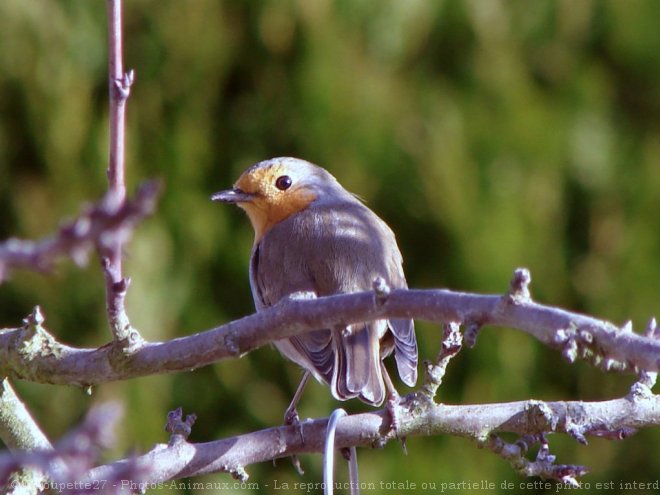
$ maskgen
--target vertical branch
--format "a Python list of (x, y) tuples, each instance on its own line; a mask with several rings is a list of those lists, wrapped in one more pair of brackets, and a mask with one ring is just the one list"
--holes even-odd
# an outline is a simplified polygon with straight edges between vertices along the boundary
[[(120, 208), (125, 201), (126, 191), (124, 165), (125, 113), (126, 104), (133, 81), (133, 70), (125, 73), (123, 67), (122, 40), (122, 0), (107, 0), (108, 21), (109, 59), (109, 98), (110, 102), (109, 117), (109, 161), (107, 173), (108, 179), (108, 190), (105, 200), (110, 209)], [(115, 341), (127, 349), (142, 341), (136, 330), (131, 327), (125, 310), (124, 301), (130, 279), (122, 276), (122, 259), (123, 239), (118, 235), (104, 241), (100, 249), (106, 285), (106, 304), (109, 322)]]
[[(108, 0), (109, 75), (110, 117), (110, 137), (108, 177), (109, 185), (109, 192), (118, 203), (124, 202), (126, 191), (124, 176), (124, 150), (125, 128), (125, 113), (126, 103), (130, 90), (130, 84), (124, 84), (127, 77), (123, 71), (122, 22), (122, 8), (121, 0)], [(112, 261), (121, 268), (121, 255)]]

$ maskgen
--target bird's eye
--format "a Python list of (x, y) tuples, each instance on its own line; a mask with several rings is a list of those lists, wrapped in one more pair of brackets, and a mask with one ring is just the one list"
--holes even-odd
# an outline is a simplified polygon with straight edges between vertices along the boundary
[(292, 180), (289, 176), (285, 175), (281, 176), (276, 179), (275, 185), (279, 190), (284, 191), (288, 189), (292, 184)]

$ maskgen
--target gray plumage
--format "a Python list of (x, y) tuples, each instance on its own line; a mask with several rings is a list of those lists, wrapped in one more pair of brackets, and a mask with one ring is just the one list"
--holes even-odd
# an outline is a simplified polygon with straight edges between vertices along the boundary
[[(335, 294), (369, 290), (377, 277), (382, 277), (391, 288), (407, 288), (401, 257), (393, 232), (385, 223), (355, 197), (344, 189), (327, 171), (308, 162), (290, 158), (279, 158), (257, 164), (253, 168), (284, 164), (293, 179), (293, 186), (313, 192), (316, 198), (309, 206), (272, 226), (254, 246), (250, 266), (250, 282), (257, 311), (271, 306), (284, 298), (307, 292), (319, 297)], [(417, 347), (413, 321), (408, 319), (392, 319), (352, 325), (350, 329), (322, 329), (275, 342), (276, 347), (287, 357), (311, 372), (320, 381), (329, 385), (334, 397), (341, 400), (357, 397), (370, 404), (381, 405), (386, 395), (380, 360), (393, 351), (400, 377), (409, 386), (415, 385), (417, 375)]]

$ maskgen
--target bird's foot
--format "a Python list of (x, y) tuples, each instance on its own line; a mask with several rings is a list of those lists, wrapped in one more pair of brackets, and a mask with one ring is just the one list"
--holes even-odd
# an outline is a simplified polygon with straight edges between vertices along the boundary
[(386, 403), (386, 409), (390, 417), (389, 434), (399, 439), (404, 453), (407, 455), (406, 438), (399, 435), (401, 420), (399, 411), (400, 411), (402, 399), (400, 395), (395, 390), (394, 392), (389, 394)]
[(296, 406), (290, 407), (285, 411), (284, 420), (284, 424), (287, 426), (294, 426), (296, 427), (302, 443), (304, 444), (305, 442), (304, 434), (302, 425)]
[[(285, 412), (284, 419), (284, 424), (287, 426), (292, 426), (296, 427), (298, 433), (303, 444), (305, 443), (305, 441), (302, 424), (298, 413), (296, 408), (294, 404), (291, 404)], [(290, 459), (295, 469), (300, 476), (304, 475), (304, 471), (302, 467), (299, 459), (297, 455), (293, 455)]]
[(390, 417), (389, 432), (397, 436), (400, 424), (400, 419), (398, 409), (400, 405), (401, 398), (397, 392), (393, 389), (388, 395), (386, 402), (386, 409)]

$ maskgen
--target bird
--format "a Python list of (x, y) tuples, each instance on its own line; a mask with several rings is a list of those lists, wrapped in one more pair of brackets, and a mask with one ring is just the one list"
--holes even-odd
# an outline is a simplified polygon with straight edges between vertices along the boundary
[[(381, 279), (392, 289), (406, 289), (407, 285), (402, 266), (403, 260), (394, 235), (390, 227), (356, 196), (345, 189), (326, 169), (299, 158), (279, 157), (262, 161), (246, 169), (230, 189), (212, 194), (211, 200), (235, 204), (246, 212), (255, 233), (249, 268), (250, 285), (255, 305), (258, 312), (287, 299), (307, 299), (372, 289), (375, 280)], [(396, 393), (382, 360), (393, 352), (399, 376), (406, 385), (413, 387), (417, 379), (418, 351), (413, 319), (390, 318), (353, 324), (343, 328), (323, 328), (273, 342), (275, 347), (287, 358), (307, 370), (284, 417), (289, 422), (297, 418), (296, 406), (310, 374), (329, 388), (333, 397), (339, 400), (358, 399), (373, 406), (380, 406), (386, 397), (394, 397)]]

